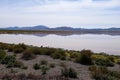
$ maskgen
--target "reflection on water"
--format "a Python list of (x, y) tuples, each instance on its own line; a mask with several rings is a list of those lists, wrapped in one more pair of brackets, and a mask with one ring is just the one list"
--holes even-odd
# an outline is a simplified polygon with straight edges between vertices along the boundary
[(23, 43), (30, 45), (39, 46), (46, 46), (58, 48), (62, 48), (72, 50), (76, 50), (89, 49), (94, 51), (95, 52), (105, 52), (111, 54), (115, 54), (120, 55), (120, 44), (119, 46), (120, 42), (120, 36), (116, 36), (104, 35), (99, 35), (95, 34), (97, 35), (92, 34), (76, 35), (63, 36), (51, 34), (50, 35), (44, 34), (17, 34), (18, 35), (12, 34), (0, 34), (0, 42), (11, 43), (16, 43), (14, 44)]

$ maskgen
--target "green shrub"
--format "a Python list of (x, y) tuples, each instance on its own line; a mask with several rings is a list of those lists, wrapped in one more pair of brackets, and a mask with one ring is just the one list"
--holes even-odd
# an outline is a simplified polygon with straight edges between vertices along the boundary
[(7, 56), (6, 56), (2, 62), (2, 64), (7, 64), (12, 62), (13, 63), (14, 63), (16, 59), (15, 56), (9, 55)]
[(67, 78), (77, 78), (77, 72), (72, 68), (65, 68), (61, 70), (61, 75)]
[(42, 75), (48, 74), (47, 73), (47, 72), (49, 69), (50, 68), (44, 65), (42, 66), (41, 67)]
[(0, 49), (0, 64), (1, 62), (5, 57), (6, 55), (6, 52), (5, 51)]
[(16, 61), (16, 60), (15, 56), (11, 55), (6, 56), (2, 61), (2, 64), (6, 64), (7, 66), (5, 67), (9, 68), (14, 67), (22, 68), (24, 65), (25, 64), (20, 61)]
[(14, 62), (9, 62), (6, 67), (9, 68), (14, 67)]
[(37, 64), (37, 63), (33, 65), (33, 68), (36, 70), (41, 69), (41, 68), (40, 64)]
[(15, 56), (9, 55), (7, 56), (6, 56), (2, 62), (2, 64), (6, 64), (7, 65), (7, 69), (8, 68), (14, 67), (14, 63), (16, 60)]
[(113, 77), (117, 79), (120, 79), (120, 72), (114, 71), (109, 71), (109, 76)]
[(32, 53), (30, 49), (28, 49), (24, 51), (21, 58), (25, 60), (30, 60), (35, 58), (36, 56), (33, 52)]
[(114, 63), (111, 61), (107, 59), (98, 59), (95, 61), (95, 65), (96, 64), (100, 66), (106, 66), (106, 67), (110, 66), (110, 67), (114, 66)]

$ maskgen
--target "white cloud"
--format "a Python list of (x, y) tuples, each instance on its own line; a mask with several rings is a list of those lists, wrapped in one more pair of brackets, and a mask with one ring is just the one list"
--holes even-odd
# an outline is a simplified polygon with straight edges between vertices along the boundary
[(83, 0), (78, 0), (74, 1), (66, 0), (31, 0), (28, 2), (33, 3), (35, 4), (33, 5), (27, 4), (27, 2), (27, 1), (21, 4), (24, 5), (26, 4), (29, 6), (19, 6), (13, 7), (15, 6), (4, 7), (0, 8), (1, 15), (0, 16), (0, 21), (1, 23), (2, 21), (1, 26), (19, 25), (17, 26), (26, 25), (37, 25), (41, 24), (51, 26), (64, 26), (62, 25), (69, 26), (79, 26), (82, 24), (115, 24), (119, 24), (120, 18), (119, 13), (120, 15), (120, 10), (111, 10), (109, 9), (116, 8), (120, 8), (120, 0), (113, 0), (101, 1)]

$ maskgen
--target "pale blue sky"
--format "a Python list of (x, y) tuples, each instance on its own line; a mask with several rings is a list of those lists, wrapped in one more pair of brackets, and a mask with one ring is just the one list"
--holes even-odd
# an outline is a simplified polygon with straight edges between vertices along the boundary
[(119, 27), (120, 29), (120, 0), (0, 0), (0, 27), (17, 26), (31, 26), (40, 25), (44, 25), (52, 27), (66, 26), (88, 28), (98, 28), (96, 27), (102, 28), (115, 27)]

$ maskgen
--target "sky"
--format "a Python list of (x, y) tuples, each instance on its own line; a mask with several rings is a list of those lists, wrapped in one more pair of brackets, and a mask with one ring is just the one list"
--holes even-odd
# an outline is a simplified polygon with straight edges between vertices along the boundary
[(54, 27), (67, 26), (79, 28), (103, 28), (116, 27), (120, 28), (120, 0), (0, 0), (0, 27), (19, 26), (19, 27), (28, 26), (45, 25), (50, 27)]

